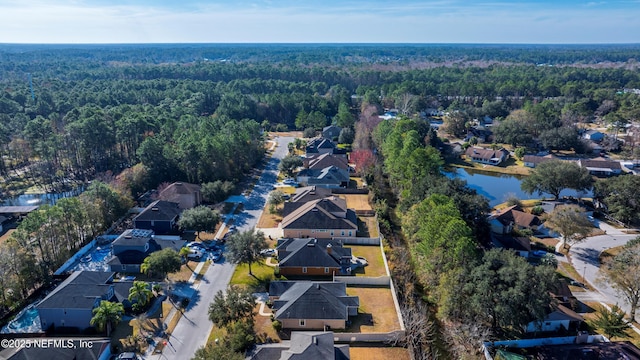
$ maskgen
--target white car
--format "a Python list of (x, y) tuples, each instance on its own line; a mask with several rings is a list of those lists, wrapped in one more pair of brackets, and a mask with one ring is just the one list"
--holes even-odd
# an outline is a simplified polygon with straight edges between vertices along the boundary
[(200, 261), (204, 254), (204, 252), (196, 249), (192, 249), (190, 253), (187, 255), (187, 259), (193, 261)]

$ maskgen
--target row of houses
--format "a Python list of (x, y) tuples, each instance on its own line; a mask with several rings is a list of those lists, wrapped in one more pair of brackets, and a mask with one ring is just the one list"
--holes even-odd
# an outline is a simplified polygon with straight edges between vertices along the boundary
[(587, 169), (591, 175), (600, 176), (612, 176), (622, 174), (622, 166), (620, 162), (600, 157), (592, 159), (564, 160), (552, 154), (548, 154), (546, 155), (525, 155), (523, 158), (524, 165), (528, 167), (534, 168), (538, 165), (547, 161), (553, 160), (574, 161), (581, 167)]
[(92, 327), (90, 321), (93, 316), (93, 309), (97, 307), (102, 300), (122, 303), (126, 311), (134, 305), (128, 300), (129, 290), (132, 285), (132, 281), (115, 280), (115, 273), (140, 273), (140, 267), (145, 258), (155, 251), (169, 248), (178, 252), (186, 243), (180, 236), (167, 234), (176, 234), (176, 225), (182, 211), (203, 203), (199, 185), (178, 182), (170, 185), (160, 192), (157, 199), (140, 211), (133, 219), (134, 228), (125, 230), (110, 244), (112, 257), (107, 261), (110, 271), (76, 271), (63, 281), (41, 301), (35, 305), (40, 318), (41, 328), (45, 330), (52, 329), (82, 331)]
[(306, 153), (303, 162), (304, 169), (298, 173), (296, 179), (300, 184), (331, 188), (348, 187), (350, 180), (350, 169), (346, 153), (343, 149), (339, 149), (335, 143), (328, 138), (322, 137), (311, 139), (306, 148)]

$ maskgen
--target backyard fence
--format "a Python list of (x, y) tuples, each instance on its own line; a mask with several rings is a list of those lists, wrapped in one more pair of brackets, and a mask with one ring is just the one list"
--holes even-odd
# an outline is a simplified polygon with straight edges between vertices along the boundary
[(340, 343), (348, 343), (359, 342), (374, 343), (393, 344), (398, 342), (402, 340), (405, 336), (405, 331), (401, 330), (394, 331), (383, 333), (338, 333), (334, 332), (334, 341)]
[(389, 276), (371, 277), (347, 276), (335, 276), (334, 279), (336, 281), (342, 282), (348, 285), (355, 285), (374, 286), (378, 286), (389, 287), (391, 281)]

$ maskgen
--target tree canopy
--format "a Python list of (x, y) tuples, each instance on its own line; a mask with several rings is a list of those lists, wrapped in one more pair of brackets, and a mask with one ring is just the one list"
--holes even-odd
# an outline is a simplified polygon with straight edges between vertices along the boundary
[(160, 275), (160, 277), (165, 278), (167, 274), (179, 271), (182, 265), (180, 255), (174, 250), (170, 248), (166, 248), (152, 253), (146, 257), (141, 265), (141, 272), (148, 274)]
[(635, 319), (636, 310), (640, 302), (640, 236), (624, 245), (621, 252), (610, 258), (606, 258), (604, 262), (604, 266), (601, 267), (602, 279), (611, 285), (620, 294), (624, 297), (631, 307), (630, 315), (631, 319)]
[(577, 205), (559, 205), (550, 213), (544, 225), (551, 230), (559, 233), (562, 237), (562, 245), (566, 248), (576, 242), (584, 239), (594, 228), (594, 226), (588, 218), (583, 208)]
[(178, 226), (184, 230), (193, 230), (198, 232), (198, 238), (200, 238), (200, 232), (210, 232), (215, 230), (217, 225), (220, 221), (221, 217), (218, 211), (212, 209), (203, 205), (201, 205), (190, 209), (187, 209), (182, 212), (178, 221)]
[(226, 245), (227, 257), (229, 261), (238, 264), (248, 264), (249, 274), (252, 275), (251, 268), (251, 264), (260, 258), (260, 251), (268, 247), (265, 240), (263, 231), (259, 231), (255, 232), (253, 228), (249, 230), (236, 233), (231, 236)]
[(546, 193), (552, 194), (556, 200), (559, 196), (561, 191), (565, 189), (573, 189), (577, 191), (584, 191), (589, 190), (592, 186), (593, 180), (586, 168), (582, 168), (575, 163), (567, 161), (557, 160), (550, 160), (545, 162), (538, 164), (524, 180), (521, 185), (522, 189), (530, 194), (536, 192), (539, 194)]

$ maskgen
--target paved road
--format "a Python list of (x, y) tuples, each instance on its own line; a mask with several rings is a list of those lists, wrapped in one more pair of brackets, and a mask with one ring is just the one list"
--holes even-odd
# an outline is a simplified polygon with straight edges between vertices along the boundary
[[(165, 348), (162, 355), (151, 358), (156, 359), (187, 360), (193, 357), (196, 350), (205, 344), (213, 325), (208, 318), (208, 307), (215, 294), (221, 290), (225, 290), (235, 269), (235, 265), (223, 261), (223, 263), (214, 263), (210, 266), (199, 284), (199, 288), (186, 311), (173, 332), (168, 345)], [(278, 145), (249, 197), (235, 197), (244, 203), (244, 209), (243, 213), (235, 215), (235, 224), (239, 230), (247, 230), (255, 226), (261, 214), (269, 193), (276, 181), (277, 173), (277, 167), (280, 161), (288, 152), (287, 144), (293, 141), (294, 137), (281, 137), (276, 139)]]
[(602, 251), (614, 247), (620, 246), (625, 244), (630, 240), (638, 236), (636, 235), (627, 235), (616, 229), (615, 230), (609, 229), (609, 225), (604, 226), (600, 222), (600, 228), (607, 231), (607, 234), (588, 238), (584, 241), (573, 245), (570, 250), (571, 260), (576, 271), (585, 277), (586, 281), (606, 298), (608, 303), (618, 304), (625, 312), (629, 313), (630, 307), (625, 301), (606, 281), (600, 280), (599, 267), (600, 267), (599, 256)]

